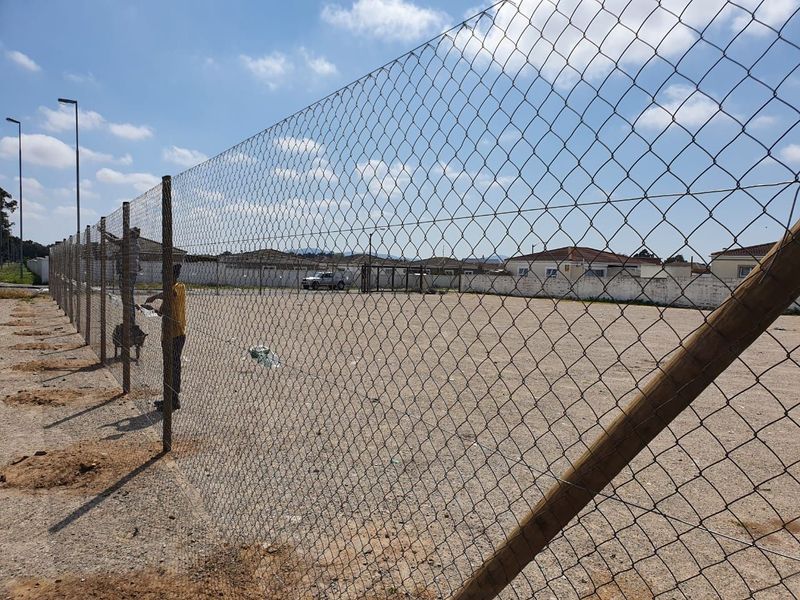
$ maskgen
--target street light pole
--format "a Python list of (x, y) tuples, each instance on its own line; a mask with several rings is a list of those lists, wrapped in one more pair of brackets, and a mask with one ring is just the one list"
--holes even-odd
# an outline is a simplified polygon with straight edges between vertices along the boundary
[(21, 124), (18, 120), (8, 117), (5, 119), (9, 122), (17, 124), (18, 128), (18, 140), (19, 172), (19, 215), (20, 245), (20, 283), (22, 283), (24, 262), (23, 249), (23, 201), (22, 194), (23, 190), (22, 169), (22, 158), (21, 135)]
[[(76, 173), (76, 213), (77, 217), (76, 242), (75, 275), (77, 290), (81, 288), (80, 250), (81, 232), (80, 205), (80, 178), (79, 155), (79, 113), (77, 100), (62, 98), (58, 98), (58, 102), (61, 104), (73, 105), (75, 114), (75, 133)], [(77, 330), (80, 330), (80, 315), (81, 311), (80, 300), (80, 293), (78, 292), (75, 299), (76, 303), (76, 317), (75, 322)]]
[(74, 105), (75, 119), (75, 137), (76, 143), (75, 147), (76, 159), (76, 201), (77, 227), (76, 232), (79, 237), (81, 233), (80, 210), (80, 177), (79, 154), (79, 117), (78, 102), (75, 100), (63, 98), (59, 98), (58, 102), (62, 104)]

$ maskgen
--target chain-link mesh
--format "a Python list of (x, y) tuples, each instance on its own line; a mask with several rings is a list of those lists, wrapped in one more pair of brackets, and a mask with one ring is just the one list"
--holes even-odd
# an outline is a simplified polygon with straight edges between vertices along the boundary
[[(174, 354), (175, 445), (193, 447), (178, 463), (223, 540), (260, 549), (260, 590), (300, 597), (450, 598), (617, 418), (726, 300), (798, 218), (798, 18), (792, 2), (520, 2), (500, 3), (389, 64), (172, 180), (173, 260), (181, 265), (169, 332)], [(506, 598), (787, 597), (800, 596), (800, 414), (798, 410), (800, 321), (787, 314), (777, 321), (603, 489), (501, 593)], [(109, 365), (120, 381), (124, 286), (133, 289), (131, 387), (144, 411), (162, 392), (161, 322), (156, 311), (162, 278), (162, 190), (160, 185), (130, 203), (130, 254), (124, 256), (122, 208), (105, 218), (105, 255), (100, 227), (91, 228), (91, 343), (97, 350), (105, 335)], [(52, 248), (54, 296), (73, 317), (80, 286), (73, 284), (75, 239)]]

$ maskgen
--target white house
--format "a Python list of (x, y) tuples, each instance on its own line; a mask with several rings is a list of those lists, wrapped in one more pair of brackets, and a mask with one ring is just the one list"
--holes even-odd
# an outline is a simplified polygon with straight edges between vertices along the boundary
[(744, 247), (737, 247), (711, 253), (710, 269), (712, 274), (720, 279), (744, 279), (759, 263), (773, 246), (775, 242), (761, 244)]
[(583, 276), (612, 277), (622, 272), (635, 276), (640, 276), (642, 265), (661, 265), (659, 258), (638, 258), (586, 247), (569, 246), (510, 258), (506, 262), (505, 269), (515, 276), (534, 276), (542, 280), (560, 275), (570, 280), (574, 281)]

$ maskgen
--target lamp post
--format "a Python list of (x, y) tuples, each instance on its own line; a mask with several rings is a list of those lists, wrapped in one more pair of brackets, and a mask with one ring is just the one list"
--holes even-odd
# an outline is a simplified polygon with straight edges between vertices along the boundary
[(23, 205), (22, 192), (23, 188), (22, 171), (22, 158), (21, 135), (21, 124), (18, 120), (8, 117), (7, 116), (6, 121), (17, 124), (18, 131), (19, 163), (19, 211), (20, 251), (20, 282), (22, 284), (24, 259), (23, 254)]
[[(80, 259), (81, 222), (80, 217), (80, 178), (79, 155), (79, 113), (77, 100), (62, 98), (58, 98), (58, 102), (61, 104), (73, 105), (75, 116), (75, 142), (76, 164), (76, 213), (77, 217), (76, 240), (76, 248), (75, 277), (77, 290), (80, 290), (81, 284)], [(80, 331), (80, 292), (76, 293), (76, 326)]]
[(64, 104), (73, 105), (75, 114), (75, 139), (76, 167), (76, 201), (77, 227), (76, 232), (79, 237), (81, 233), (80, 214), (80, 178), (79, 155), (79, 119), (78, 102), (75, 100), (63, 98), (59, 98), (57, 102)]

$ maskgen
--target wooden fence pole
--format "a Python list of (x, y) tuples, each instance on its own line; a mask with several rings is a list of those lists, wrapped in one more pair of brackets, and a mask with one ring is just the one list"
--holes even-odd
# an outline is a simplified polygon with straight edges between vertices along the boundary
[(106, 335), (106, 271), (107, 267), (106, 260), (106, 224), (105, 217), (101, 217), (99, 229), (100, 229), (99, 251), (100, 253), (100, 323), (99, 327), (100, 345), (100, 357), (101, 363), (105, 363), (107, 358)]
[(687, 339), (666, 366), (653, 378), (615, 421), (550, 489), (505, 541), (464, 584), (452, 600), (486, 600), (496, 597), (548, 543), (660, 433), (796, 300), (800, 293), (800, 220), (790, 231), (779, 241), (725, 302)]
[(75, 255), (74, 260), (75, 288), (75, 325), (77, 330), (81, 333), (81, 306), (82, 284), (81, 270), (82, 258), (81, 245), (81, 232), (77, 230), (75, 237), (75, 244), (74, 251)]
[(85, 270), (85, 290), (86, 298), (85, 333), (84, 337), (87, 345), (90, 345), (91, 339), (91, 282), (92, 278), (91, 251), (91, 239), (90, 226), (87, 225), (85, 231), (85, 246), (84, 250)]
[(66, 270), (66, 274), (68, 278), (68, 303), (67, 301), (68, 309), (69, 319), (72, 324), (74, 322), (73, 303), (73, 270), (72, 266), (73, 260), (72, 235), (65, 243), (65, 250), (67, 261)]
[(130, 254), (131, 250), (130, 237), (130, 202), (123, 202), (122, 270), (121, 293), (123, 308), (122, 346), (121, 350), (123, 374), (123, 392), (127, 394), (130, 390), (130, 344), (131, 334), (133, 290), (130, 285), (130, 269), (131, 265)]
[(174, 386), (173, 371), (173, 339), (172, 335), (173, 323), (173, 288), (174, 284), (173, 271), (172, 209), (171, 202), (171, 176), (162, 176), (162, 288), (163, 292), (162, 309), (162, 323), (163, 403), (162, 407), (163, 413), (162, 447), (164, 452), (169, 452), (172, 447), (172, 416), (173, 406), (172, 402)]

